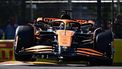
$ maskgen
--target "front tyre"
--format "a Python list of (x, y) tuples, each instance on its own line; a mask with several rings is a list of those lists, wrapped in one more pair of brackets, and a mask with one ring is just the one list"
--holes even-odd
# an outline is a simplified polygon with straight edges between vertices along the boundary
[(29, 26), (18, 26), (18, 28), (16, 30), (15, 42), (14, 49), (15, 60), (22, 61), (28, 61), (32, 60), (32, 55), (30, 54), (24, 54), (24, 49), (30, 47), (34, 45), (34, 31), (33, 27)]
[[(108, 30), (107, 30), (103, 32), (102, 32), (96, 36), (96, 42), (94, 48), (98, 51), (102, 52), (104, 55), (103, 57), (105, 58), (97, 60), (96, 61), (97, 66), (98, 64), (101, 65), (112, 65), (113, 63), (113, 56), (114, 56), (112, 44), (113, 39), (113, 35), (112, 31)], [(90, 63), (93, 64), (93, 62)]]

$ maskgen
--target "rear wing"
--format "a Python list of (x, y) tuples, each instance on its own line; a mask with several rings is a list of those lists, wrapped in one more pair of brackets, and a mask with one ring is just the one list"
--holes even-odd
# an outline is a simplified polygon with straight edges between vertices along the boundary
[[(75, 21), (79, 22), (81, 24), (87, 24), (92, 23), (90, 24), (95, 24), (95, 21), (93, 20), (87, 20), (79, 19), (75, 19)], [(50, 22), (58, 19), (62, 19), (60, 18), (50, 18), (44, 17), (46, 18), (42, 17), (37, 18), (37, 21), (41, 21)]]
[(37, 21), (41, 21), (50, 22), (56, 20), (61, 18), (48, 18), (44, 17), (46, 18), (42, 17), (37, 18)]
[(95, 21), (93, 20), (87, 20), (77, 19), (75, 20), (81, 24), (81, 25), (84, 24), (90, 24), (88, 23), (92, 24), (95, 24)]
[(76, 21), (80, 23), (81, 24), (86, 24), (87, 22), (87, 20), (76, 19)]

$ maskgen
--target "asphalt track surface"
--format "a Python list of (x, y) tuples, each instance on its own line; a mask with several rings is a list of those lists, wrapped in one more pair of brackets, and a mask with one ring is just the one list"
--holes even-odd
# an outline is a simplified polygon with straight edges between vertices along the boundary
[(88, 66), (84, 64), (58, 64), (50, 63), (40, 62), (42, 63), (38, 62), (26, 62), (12, 61), (6, 61), (8, 62), (4, 62), (0, 63), (0, 69), (122, 69), (122, 66)]

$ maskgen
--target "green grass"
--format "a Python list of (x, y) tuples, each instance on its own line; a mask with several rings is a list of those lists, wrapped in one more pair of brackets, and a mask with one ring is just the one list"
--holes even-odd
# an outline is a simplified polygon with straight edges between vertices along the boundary
[(115, 39), (114, 44), (115, 48), (114, 61), (116, 63), (122, 63), (122, 39)]

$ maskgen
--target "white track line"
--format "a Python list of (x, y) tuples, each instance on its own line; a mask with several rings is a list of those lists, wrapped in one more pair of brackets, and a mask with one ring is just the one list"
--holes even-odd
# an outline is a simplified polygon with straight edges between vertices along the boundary
[(0, 63), (0, 66), (7, 65), (33, 65), (31, 64), (22, 62), (16, 61), (9, 61), (11, 62), (7, 61), (9, 62), (4, 62)]

